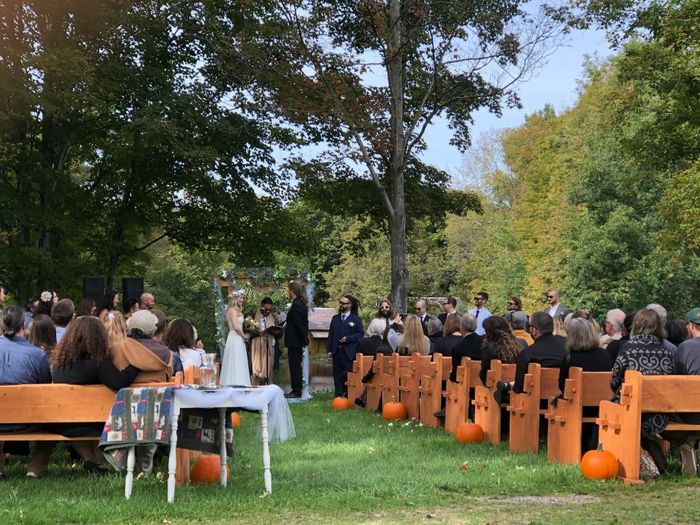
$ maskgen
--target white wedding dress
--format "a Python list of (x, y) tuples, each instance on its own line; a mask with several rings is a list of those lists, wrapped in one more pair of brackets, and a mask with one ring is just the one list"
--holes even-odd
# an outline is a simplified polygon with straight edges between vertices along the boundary
[[(226, 343), (221, 367), (220, 380), (220, 385), (251, 386), (245, 342), (242, 337), (234, 331), (229, 320), (229, 333)], [(243, 315), (239, 313), (238, 320), (239, 327), (243, 327)]]

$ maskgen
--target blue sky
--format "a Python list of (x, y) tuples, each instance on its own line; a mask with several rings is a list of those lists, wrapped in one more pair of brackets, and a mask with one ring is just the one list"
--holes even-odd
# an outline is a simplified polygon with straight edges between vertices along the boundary
[[(527, 81), (519, 85), (516, 89), (523, 105), (523, 109), (506, 109), (501, 118), (482, 110), (475, 115), (471, 142), (476, 143), (480, 134), (496, 129), (516, 127), (523, 123), (526, 116), (543, 108), (548, 102), (559, 112), (574, 104), (577, 97), (577, 81), (582, 78), (585, 56), (597, 55), (601, 58), (605, 58), (613, 54), (602, 31), (586, 30), (572, 33), (565, 44), (549, 56), (545, 64)], [(423, 155), (423, 160), (450, 173), (455, 173), (463, 162), (464, 156), (456, 148), (449, 145), (450, 131), (443, 120), (434, 124), (426, 133), (427, 150)]]

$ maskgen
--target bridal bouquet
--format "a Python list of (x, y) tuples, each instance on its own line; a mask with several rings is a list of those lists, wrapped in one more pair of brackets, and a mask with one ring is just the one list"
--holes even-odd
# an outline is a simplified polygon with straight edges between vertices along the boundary
[(259, 323), (249, 316), (247, 316), (244, 320), (243, 328), (244, 332), (255, 336), (259, 335)]

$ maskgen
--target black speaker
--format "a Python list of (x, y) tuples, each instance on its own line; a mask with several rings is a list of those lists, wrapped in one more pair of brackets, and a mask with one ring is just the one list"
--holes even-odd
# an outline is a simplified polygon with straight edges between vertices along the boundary
[(83, 297), (94, 300), (98, 304), (102, 301), (105, 293), (105, 277), (85, 277), (83, 280)]
[(122, 278), (122, 293), (123, 297), (122, 301), (125, 302), (130, 299), (134, 299), (139, 300), (144, 291), (144, 279), (142, 278), (128, 277), (130, 278)]

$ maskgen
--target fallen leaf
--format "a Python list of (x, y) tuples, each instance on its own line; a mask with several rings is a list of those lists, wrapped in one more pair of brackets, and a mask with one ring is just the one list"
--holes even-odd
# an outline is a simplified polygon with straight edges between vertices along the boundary
[(466, 461), (460, 466), (460, 470), (463, 472), (467, 472), (468, 470), (468, 462)]

